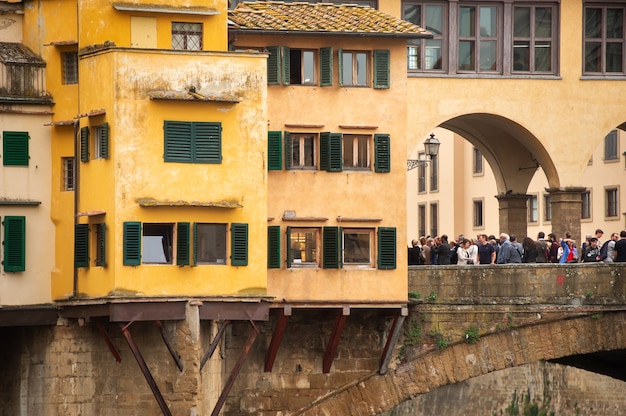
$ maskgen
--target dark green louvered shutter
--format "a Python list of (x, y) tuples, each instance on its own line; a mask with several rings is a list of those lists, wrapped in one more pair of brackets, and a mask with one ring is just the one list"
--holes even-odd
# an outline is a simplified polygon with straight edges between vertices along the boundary
[(3, 134), (3, 166), (28, 166), (29, 162), (29, 134), (26, 132), (21, 132), (5, 131)]
[(124, 222), (123, 227), (123, 265), (139, 265), (141, 262), (141, 222)]
[(282, 59), (282, 85), (290, 85), (290, 48), (286, 46), (281, 47), (282, 51), (281, 57)]
[(268, 85), (280, 85), (280, 61), (281, 63), (280, 54), (280, 47), (276, 46), (270, 46), (266, 48), (268, 49), (269, 55), (267, 62), (267, 73)]
[(323, 269), (333, 268), (335, 269), (340, 267), (340, 232), (339, 227), (323, 227)]
[(378, 268), (388, 270), (396, 268), (396, 227), (380, 227), (378, 230)]
[(199, 243), (198, 238), (197, 223), (194, 222), (193, 225), (193, 265), (198, 265), (198, 261), (197, 260)]
[(96, 235), (97, 241), (96, 254), (95, 265), (98, 266), (106, 267), (106, 223), (100, 223), (96, 225)]
[(26, 246), (25, 242), (26, 238), (25, 216), (6, 216), (4, 219), (4, 256), (3, 265), (4, 271), (9, 272), (25, 271), (25, 254)]
[(387, 134), (374, 134), (375, 156), (375, 171), (381, 173), (390, 172), (390, 136)]
[(218, 164), (222, 162), (221, 147), (221, 139), (222, 127), (220, 122), (198, 122), (193, 124), (192, 135), (193, 161), (197, 163), (207, 163)]
[(286, 232), (286, 243), (287, 263), (287, 268), (293, 267), (292, 266), (293, 258), (291, 246), (291, 231), (292, 227), (288, 226)]
[(332, 86), (333, 74), (333, 62), (332, 55), (333, 51), (332, 47), (326, 47), (320, 49), (320, 84), (322, 87), (327, 86)]
[(240, 223), (233, 223), (231, 226), (231, 265), (236, 266), (248, 266), (248, 224)]
[(74, 249), (74, 266), (78, 268), (79, 267), (89, 267), (89, 224), (75, 224)]
[(278, 131), (268, 131), (268, 170), (282, 170), (282, 132)]
[(274, 268), (281, 268), (280, 257), (280, 226), (268, 226), (267, 235), (268, 252), (267, 257), (267, 267), (271, 269)]
[(190, 162), (192, 159), (192, 127), (191, 123), (186, 122), (166, 121), (164, 123), (164, 162)]
[(342, 134), (340, 133), (330, 133), (328, 140), (328, 156), (329, 160), (328, 165), (328, 171), (333, 172), (341, 172), (343, 165), (343, 160), (342, 151), (343, 153)]
[(338, 80), (339, 86), (343, 86), (344, 85), (343, 74), (343, 49), (339, 47), (338, 52)]
[(329, 156), (330, 154), (329, 150), (330, 140), (330, 132), (321, 132), (320, 135), (320, 170), (328, 171), (330, 166), (329, 162), (330, 160)]
[(386, 89), (390, 88), (390, 50), (374, 50), (374, 89)]
[(292, 155), (292, 140), (289, 132), (285, 132), (284, 134), (285, 156), (285, 169), (287, 170), (291, 169)]
[(109, 124), (105, 122), (100, 127), (101, 140), (100, 143), (101, 148), (100, 149), (100, 154), (102, 158), (108, 158), (109, 156)]
[(89, 138), (90, 132), (88, 127), (82, 127), (80, 130), (80, 156), (81, 162), (88, 162), (90, 157), (89, 152)]
[(190, 264), (190, 223), (186, 222), (181, 222), (177, 224), (177, 249), (176, 262), (178, 266), (185, 266)]

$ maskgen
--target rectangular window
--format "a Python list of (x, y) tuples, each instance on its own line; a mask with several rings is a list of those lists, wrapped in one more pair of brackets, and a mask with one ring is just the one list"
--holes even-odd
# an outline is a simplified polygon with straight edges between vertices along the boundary
[(418, 193), (426, 193), (426, 173), (427, 169), (426, 156), (424, 152), (418, 152), (418, 159), (420, 162), (417, 167), (418, 171)]
[(432, 155), (430, 161), (430, 191), (437, 191), (438, 189), (438, 155)]
[(62, 80), (62, 84), (68, 85), (69, 84), (78, 84), (78, 51), (72, 51), (70, 52), (61, 52)]
[(95, 126), (94, 143), (94, 148), (95, 152), (94, 157), (95, 159), (108, 158), (109, 154), (109, 127), (108, 123), (104, 123), (101, 125)]
[(483, 174), (483, 159), (482, 154), (479, 149), (478, 149), (474, 147), (473, 150), (473, 174), (475, 175), (479, 175)]
[(443, 61), (445, 56), (444, 49), (446, 43), (444, 40), (447, 36), (447, 4), (429, 3), (425, 2), (403, 1), (403, 19), (426, 29), (434, 35), (432, 39), (409, 40), (408, 50), (408, 69), (411, 71), (430, 71), (439, 72), (444, 68)]
[(474, 200), (473, 203), (473, 227), (476, 228), (480, 228), (484, 226), (483, 200)]
[(538, 222), (538, 217), (539, 213), (538, 209), (538, 199), (537, 195), (531, 195), (528, 200), (528, 221), (532, 223), (534, 223)]
[(624, 48), (625, 6), (617, 3), (605, 6), (589, 6), (584, 8), (584, 73), (589, 74), (624, 74)]
[(173, 251), (174, 247), (173, 240), (173, 233), (174, 225), (166, 223), (144, 223), (141, 242), (141, 263), (146, 264), (173, 264)]
[(339, 49), (339, 72), (340, 80), (339, 84), (342, 86), (369, 86), (368, 71), (368, 52), (346, 51)]
[(544, 219), (546, 222), (550, 222), (552, 217), (552, 213), (551, 208), (552, 210), (551, 201), (551, 195), (549, 194), (545, 194), (544, 197)]
[(604, 144), (604, 160), (606, 161), (615, 160), (619, 160), (618, 151), (618, 134), (617, 130), (613, 130), (605, 137)]
[(431, 203), (430, 206), (430, 235), (434, 237), (438, 235), (438, 204), (436, 203)]
[(584, 191), (586, 192), (582, 192), (581, 197), (581, 219), (591, 219), (591, 192), (589, 191)]
[(62, 157), (61, 162), (62, 160), (62, 176), (63, 180), (62, 189), (64, 191), (74, 191), (75, 177), (75, 157)]
[(3, 221), (4, 229), (4, 238), (3, 243), (4, 249), (3, 268), (5, 272), (14, 272), (25, 271), (26, 232), (25, 216), (5, 216)]
[(370, 170), (370, 136), (345, 134), (343, 136), (343, 169), (348, 170)]
[(347, 265), (373, 267), (372, 258), (372, 246), (373, 230), (365, 229), (344, 229), (342, 230), (343, 234), (343, 264)]
[(221, 149), (221, 143), (222, 127), (220, 122), (192, 122), (164, 121), (164, 158), (165, 162), (220, 164), (222, 160)]
[(316, 85), (316, 52), (311, 50), (291, 49), (289, 51), (289, 85)]
[(222, 265), (226, 264), (226, 224), (195, 223), (194, 226), (194, 264), (202, 265), (203, 264), (218, 264)]
[(29, 136), (28, 132), (3, 131), (3, 152), (2, 157), (4, 166), (29, 166)]
[(619, 209), (618, 188), (606, 188), (605, 191), (606, 217), (618, 217)]
[(172, 49), (185, 50), (202, 50), (203, 46), (203, 28), (202, 23), (172, 22)]
[(288, 147), (286, 152), (289, 162), (288, 168), (293, 169), (316, 169), (317, 167), (316, 153), (317, 135), (308, 133), (285, 133), (285, 142)]
[(314, 228), (296, 228), (288, 227), (287, 238), (288, 239), (287, 246), (289, 247), (288, 254), (288, 267), (292, 268), (307, 267), (319, 267), (320, 261), (320, 229)]
[(426, 236), (426, 205), (422, 204), (418, 205), (418, 234), (421, 238), (421, 236)]
[(513, 30), (513, 72), (534, 73), (552, 73), (555, 66), (555, 49), (553, 19), (554, 11), (552, 6), (545, 6), (518, 6), (514, 7)]
[(460, 71), (477, 72), (493, 72), (501, 70), (499, 61), (498, 38), (499, 34), (498, 13), (498, 6), (463, 5), (459, 7), (458, 50), (458, 62)]

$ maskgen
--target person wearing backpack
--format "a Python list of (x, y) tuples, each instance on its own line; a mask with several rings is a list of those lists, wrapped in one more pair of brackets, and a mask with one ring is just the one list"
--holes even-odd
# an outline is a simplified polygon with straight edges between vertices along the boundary
[(600, 253), (600, 249), (598, 246), (598, 240), (596, 237), (591, 237), (588, 241), (588, 243), (585, 248), (583, 252), (582, 262), (599, 262), (601, 259)]
[(612, 233), (609, 240), (606, 241), (602, 246), (600, 251), (601, 261), (605, 263), (612, 263), (614, 260), (614, 254), (615, 244), (619, 237), (618, 233)]

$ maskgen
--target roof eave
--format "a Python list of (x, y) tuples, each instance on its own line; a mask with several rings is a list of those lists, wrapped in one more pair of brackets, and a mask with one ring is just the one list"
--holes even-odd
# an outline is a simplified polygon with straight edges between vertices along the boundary
[(229, 32), (236, 34), (247, 34), (270, 35), (289, 35), (312, 36), (337, 36), (360, 37), (402, 38), (405, 39), (429, 39), (434, 38), (432, 34), (397, 33), (371, 32), (338, 32), (316, 31), (303, 31), (281, 30), (252, 29), (242, 28), (230, 28)]

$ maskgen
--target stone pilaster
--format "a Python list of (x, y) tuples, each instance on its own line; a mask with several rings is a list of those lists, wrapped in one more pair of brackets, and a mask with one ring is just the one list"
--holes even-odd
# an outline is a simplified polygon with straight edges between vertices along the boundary
[(500, 232), (504, 232), (510, 235), (515, 234), (517, 238), (517, 241), (521, 242), (526, 235), (527, 237), (527, 222), (528, 218), (527, 203), (529, 196), (525, 194), (502, 194), (496, 196), (499, 202), (499, 222)]
[(581, 237), (581, 203), (582, 205), (581, 193), (587, 188), (581, 187), (567, 187), (565, 188), (551, 188), (547, 189), (551, 196), (552, 230), (558, 237), (563, 237), (566, 231), (572, 232), (572, 236), (580, 245)]

